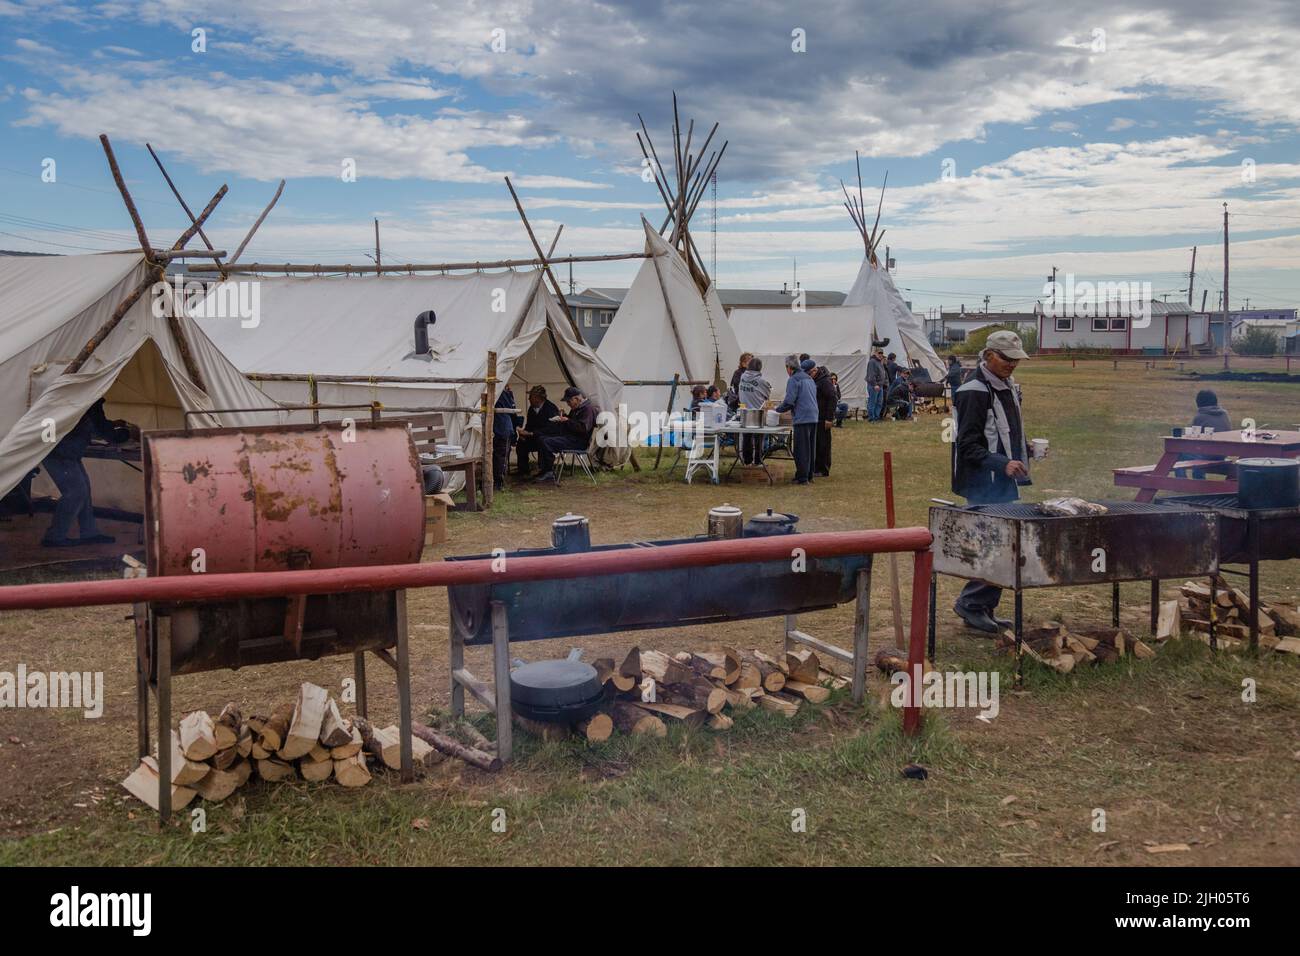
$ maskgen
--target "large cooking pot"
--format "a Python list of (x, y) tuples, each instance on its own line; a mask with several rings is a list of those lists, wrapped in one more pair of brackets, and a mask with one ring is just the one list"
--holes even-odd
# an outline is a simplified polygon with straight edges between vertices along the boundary
[(746, 428), (759, 427), (763, 426), (763, 409), (759, 408), (745, 408), (741, 410), (741, 425)]
[(798, 520), (798, 515), (782, 513), (776, 513), (770, 508), (766, 512), (753, 516), (745, 525), (743, 531), (743, 537), (775, 536), (795, 533)]
[(1238, 502), (1240, 507), (1248, 510), (1288, 508), (1300, 507), (1300, 460), (1279, 458), (1247, 458), (1237, 460)]

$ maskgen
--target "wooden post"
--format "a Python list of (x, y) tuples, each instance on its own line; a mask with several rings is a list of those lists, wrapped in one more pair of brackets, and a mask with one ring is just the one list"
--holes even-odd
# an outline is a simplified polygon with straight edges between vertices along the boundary
[[(680, 377), (680, 373), (674, 373), (672, 381), (666, 414), (665, 425), (671, 417), (676, 392)], [(659, 440), (655, 461), (655, 470), (657, 471), (660, 465), (663, 451), (663, 446), (664, 432), (660, 431)]]
[(311, 414), (313, 424), (320, 424), (319, 408), (314, 407), (319, 404), (318, 385), (315, 377), (308, 375), (308, 394), (309, 404), (313, 406)]
[(527, 218), (521, 203), (508, 176), (504, 178), (530, 239), (541, 262), (541, 266), (550, 283), (555, 294), (571, 324), (574, 334), (582, 341), (581, 332), (560, 286), (550, 266), (549, 262), (538, 241)]
[(484, 422), (484, 448), (485, 470), (483, 480), (484, 510), (490, 510), (494, 499), (494, 489), (496, 477), (494, 471), (494, 440), (497, 364), (497, 355), (495, 351), (489, 351), (487, 355), (487, 378), (484, 402), (486, 411)]
[(683, 370), (688, 379), (694, 379), (680, 333), (666, 288), (659, 256), (654, 256), (652, 261), (673, 334), (682, 362)]
[(505, 609), (501, 602), (493, 601), (491, 605), (493, 640), (494, 693), (497, 728), (497, 757), (505, 763), (512, 758), (512, 715), (510, 681), (510, 665), (508, 627)]
[(869, 567), (860, 570), (857, 575), (852, 675), (852, 696), (855, 703), (861, 703), (865, 694), (865, 675), (868, 662), (869, 646), (869, 624), (871, 573)]
[(285, 180), (281, 179), (278, 187), (270, 202), (264, 209), (237, 248), (234, 254), (228, 261), (228, 265), (232, 265), (237, 262), (245, 248), (280, 197), (285, 185)]
[(381, 251), (379, 233), (379, 222), (376, 217), (374, 221), (375, 241), (375, 247), (376, 277), (382, 276), (382, 270)]
[(365, 719), (368, 715), (368, 699), (366, 677), (366, 666), (364, 652), (354, 652), (354, 659), (355, 705), (358, 715)]
[(159, 726), (158, 731), (159, 807), (159, 822), (160, 828), (168, 823), (172, 810), (171, 787), (172, 776), (171, 715), (171, 619), (158, 619), (156, 650), (157, 689)]
[(394, 593), (395, 611), (397, 681), (398, 685), (400, 778), (403, 783), (414, 782), (412, 746), (412, 724), (408, 624), (405, 589), (399, 589)]
[[(153, 158), (161, 173), (178, 202), (187, 215), (192, 224), (199, 224), (197, 219), (175, 185), (160, 159), (150, 144), (146, 142), (146, 148)], [(216, 252), (215, 248), (200, 226), (197, 233), (210, 252)], [(223, 266), (219, 257), (214, 260), (219, 269)], [(228, 274), (222, 271), (223, 280), (228, 278)]]
[[(890, 554), (893, 623), (895, 635), (896, 645), (902, 647), (903, 633), (900, 602), (901, 604), (897, 558), (895, 552)], [(892, 465), (892, 452), (884, 451), (884, 474), (887, 527), (892, 529), (895, 525)]]
[(64, 375), (78, 372), (97, 347), (111, 334), (129, 310), (133, 307), (143, 294), (155, 284), (163, 279), (164, 269), (152, 265), (148, 270), (146, 277), (133, 289), (98, 330), (92, 336), (64, 370)]
[[(107, 159), (113, 179), (121, 195), (135, 229), (141, 248), (142, 254), (147, 258), (151, 257), (152, 247), (145, 228), (123, 178), (107, 134), (101, 134), (99, 138)], [(160, 753), (164, 748), (160, 746)]]

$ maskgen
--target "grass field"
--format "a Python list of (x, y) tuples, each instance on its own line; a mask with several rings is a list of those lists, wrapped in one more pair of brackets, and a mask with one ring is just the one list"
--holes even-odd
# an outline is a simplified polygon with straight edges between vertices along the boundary
[[(56, 711), (0, 711), (0, 864), (873, 864), (1300, 864), (1300, 660), (1219, 655), (1192, 641), (1172, 642), (1152, 661), (1081, 670), (1064, 677), (1027, 667), (1027, 687), (1011, 691), (1010, 662), (957, 622), (949, 610), (958, 583), (940, 580), (938, 667), (1002, 671), (1000, 714), (987, 724), (968, 711), (930, 712), (921, 738), (905, 739), (877, 675), (861, 708), (841, 695), (790, 722), (762, 711), (742, 715), (728, 734), (673, 732), (666, 741), (616, 737), (605, 745), (538, 743), (517, 734), (517, 762), (493, 776), (447, 760), (411, 786), (385, 775), (360, 791), (304, 783), (255, 785), (225, 804), (207, 807), (207, 832), (193, 834), (186, 818), (159, 834), (152, 815), (117, 786), (134, 764), (134, 680), (131, 631), (122, 607), (12, 614), (0, 618), (0, 668), (103, 670), (107, 705), (99, 721)], [(950, 496), (940, 415), (912, 423), (852, 424), (836, 432), (833, 477), (808, 487), (692, 484), (648, 471), (602, 475), (600, 481), (508, 490), (488, 515), (453, 514), (445, 554), (547, 544), (550, 520), (570, 509), (588, 516), (597, 543), (702, 533), (707, 509), (726, 500), (750, 513), (766, 506), (797, 513), (804, 531), (884, 526), (881, 452), (893, 451), (899, 524), (924, 525), (930, 496)], [(1140, 363), (1029, 361), (1021, 371), (1028, 433), (1051, 440), (1051, 458), (1035, 466), (1031, 500), (1066, 491), (1094, 498), (1132, 498), (1111, 484), (1111, 467), (1155, 461), (1166, 428), (1190, 421), (1196, 384), (1171, 369), (1144, 369)], [(176, 712), (237, 700), (248, 709), (286, 700), (304, 678), (335, 689), (351, 669), (348, 658), (180, 678), (174, 691)], [(447, 706), (446, 592), (410, 594), (415, 697), (421, 712)], [(718, 641), (776, 652), (781, 624), (770, 620), (582, 639), (588, 659), (639, 645), (675, 651)], [(1300, 421), (1300, 389), (1289, 383), (1218, 382), (1214, 386), (1232, 417), (1288, 429)], [(1025, 601), (1029, 621), (1109, 622), (1109, 587), (1030, 592)], [(887, 573), (875, 574), (871, 648), (893, 643)], [(1266, 599), (1296, 601), (1300, 569), (1280, 563), (1264, 566), (1261, 590)], [(800, 619), (809, 632), (847, 643), (852, 611), (846, 607)], [(1135, 634), (1147, 633), (1147, 587), (1125, 586), (1123, 621)], [(395, 696), (377, 667), (371, 670), (372, 711), (382, 720), (395, 718)], [(514, 645), (515, 657), (563, 657), (572, 640)], [(927, 781), (905, 780), (899, 770), (912, 761), (929, 768)], [(1188, 843), (1186, 852), (1152, 854), (1148, 844)], [(484, 649), (472, 649), (468, 664), (490, 674)], [(1255, 681), (1257, 701), (1242, 702), (1244, 680)], [(806, 812), (806, 833), (791, 830), (795, 810)], [(902, 561), (904, 601), (910, 588), (910, 561)], [(1105, 832), (1092, 828), (1097, 809), (1105, 810)], [(493, 830), (498, 808), (505, 811), (505, 832)]]

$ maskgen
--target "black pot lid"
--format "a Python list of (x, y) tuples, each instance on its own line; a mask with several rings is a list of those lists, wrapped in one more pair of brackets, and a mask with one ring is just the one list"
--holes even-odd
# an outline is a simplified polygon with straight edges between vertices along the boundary
[(1261, 458), (1246, 458), (1238, 459), (1236, 463), (1239, 469), (1243, 467), (1268, 468), (1300, 468), (1300, 460), (1285, 458), (1259, 457)]
[(781, 524), (790, 523), (792, 516), (782, 513), (774, 513), (772, 509), (767, 509), (766, 512), (755, 515), (750, 519), (752, 522)]
[(551, 709), (582, 705), (602, 695), (603, 687), (594, 668), (580, 661), (550, 660), (527, 664), (512, 671), (510, 676), (512, 700), (523, 705)]

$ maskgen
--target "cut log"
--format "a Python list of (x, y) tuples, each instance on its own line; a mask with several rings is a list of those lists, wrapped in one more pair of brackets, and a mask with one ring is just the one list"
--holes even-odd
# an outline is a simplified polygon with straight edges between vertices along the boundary
[(832, 689), (841, 689), (851, 684), (850, 678), (835, 674), (822, 668), (818, 675), (818, 683), (827, 684), (828, 682)]
[[(145, 756), (138, 767), (121, 784), (130, 793), (155, 811), (159, 810), (160, 776), (156, 761), (152, 756)], [(173, 785), (171, 789), (171, 807), (175, 810), (185, 807), (197, 794), (193, 788)]]
[(576, 723), (576, 731), (590, 742), (602, 742), (608, 740), (612, 734), (614, 727), (612, 718), (607, 713), (598, 713), (586, 720)]
[(645, 703), (640, 705), (645, 710), (659, 717), (675, 721), (679, 721), (689, 727), (697, 727), (702, 725), (707, 719), (709, 715), (705, 710), (683, 705), (664, 703)]
[(331, 749), (317, 741), (306, 755), (302, 759), (309, 760), (316, 762), (332, 759)]
[(268, 758), (272, 756), (274, 752), (265, 748), (259, 742), (253, 742), (250, 748), (250, 752), (248, 756), (255, 760)]
[(293, 779), (296, 775), (296, 770), (293, 764), (272, 757), (258, 760), (257, 765), (258, 774), (262, 779), (273, 782), (289, 779)]
[(1156, 652), (1148, 645), (1143, 642), (1139, 639), (1133, 638), (1131, 647), (1133, 655), (1138, 659), (1150, 659), (1156, 657)]
[(172, 731), (170, 740), (171, 746), (171, 773), (173, 786), (192, 786), (209, 773), (212, 769), (207, 763), (191, 759), (184, 755), (182, 743), (182, 738), (176, 731)]
[(201, 710), (186, 714), (180, 724), (180, 742), (182, 750), (188, 760), (201, 761), (211, 758), (219, 748), (215, 737), (214, 722), (209, 714)]
[(617, 729), (626, 734), (643, 735), (662, 737), (666, 736), (666, 726), (657, 716), (644, 709), (642, 705), (623, 701), (613, 701), (610, 706), (609, 713)]
[(323, 760), (315, 760), (304, 758), (298, 762), (298, 769), (304, 779), (311, 782), (322, 782), (329, 779), (333, 773), (334, 761), (328, 757)]
[(1207, 603), (1210, 599), (1211, 592), (1209, 586), (1195, 582), (1187, 581), (1179, 589), (1180, 593), (1187, 598)]
[(390, 769), (400, 770), (400, 731), (394, 724), (384, 728), (376, 728), (368, 722), (358, 718), (353, 720), (362, 737), (364, 750), (377, 758)]
[(227, 771), (240, 756), (236, 747), (232, 746), (227, 748), (220, 750), (211, 758), (212, 767), (218, 770)]
[(240, 774), (223, 770), (213, 769), (209, 774), (193, 785), (196, 792), (202, 799), (212, 802), (221, 802), (230, 796), (242, 783)]
[(680, 705), (714, 714), (721, 712), (727, 701), (727, 696), (724, 690), (704, 679), (700, 679), (681, 684), (669, 684), (658, 688), (657, 697), (660, 702)]
[(1292, 637), (1285, 637), (1280, 639), (1273, 649), (1276, 652), (1296, 655), (1300, 655), (1300, 638)]
[(1270, 606), (1268, 614), (1275, 623), (1275, 634), (1280, 637), (1293, 637), (1300, 633), (1300, 611), (1295, 607), (1279, 604)]
[(707, 728), (714, 731), (726, 731), (732, 729), (734, 721), (730, 716), (723, 714), (716, 714), (709, 717), (706, 723)]
[(784, 691), (804, 699), (811, 703), (824, 703), (830, 696), (831, 692), (828, 688), (815, 684), (809, 683), (791, 678), (785, 682)]
[(319, 742), (326, 747), (331, 749), (350, 744), (352, 737), (352, 732), (350, 727), (341, 715), (336, 702), (333, 698), (328, 698), (319, 736)]
[(237, 751), (240, 757), (247, 757), (250, 755), (254, 740), (252, 731), (246, 721), (241, 724), (236, 746)]
[(1181, 619), (1180, 605), (1177, 600), (1159, 602), (1159, 606), (1157, 626), (1155, 637), (1156, 642), (1164, 641), (1178, 636), (1181, 629)]
[(640, 654), (641, 672), (645, 677), (653, 678), (656, 684), (668, 684), (689, 682), (693, 674), (690, 668), (661, 652), (657, 651), (642, 651)]
[(360, 787), (370, 782), (371, 776), (363, 753), (359, 751), (349, 757), (332, 761), (335, 780), (343, 787)]
[(785, 674), (772, 658), (758, 651), (752, 651), (743, 661), (740, 682), (745, 682), (744, 664), (749, 664), (758, 671), (760, 678), (759, 684), (765, 692), (772, 693), (778, 692), (785, 686)]
[(550, 742), (564, 740), (571, 736), (572, 731), (568, 724), (551, 722), (539, 721), (514, 713), (513, 718), (515, 724), (542, 741)]
[(777, 659), (759, 650), (755, 649), (751, 652), (753, 656), (762, 663), (775, 668), (780, 671), (783, 675), (789, 676), (787, 670), (785, 662)]
[(621, 675), (634, 678), (634, 680), (639, 681), (642, 675), (642, 668), (639, 647), (633, 647), (628, 653), (620, 665), (618, 671)]
[(501, 760), (494, 755), (465, 745), (454, 739), (418, 722), (412, 724), (412, 733), (444, 755), (456, 757), (484, 771), (494, 772), (500, 769), (502, 765)]
[(891, 675), (897, 672), (907, 672), (909, 665), (907, 653), (902, 649), (894, 647), (888, 647), (879, 649), (874, 658), (874, 664), (879, 671), (886, 675)]
[(238, 786), (244, 786), (250, 777), (253, 769), (253, 765), (252, 761), (240, 757), (230, 768), (228, 772), (235, 775), (238, 779)]
[(722, 648), (721, 649), (699, 652), (694, 656), (698, 659), (702, 659), (715, 667), (721, 667), (724, 673), (721, 678), (727, 685), (734, 684), (740, 673), (740, 659), (738, 654), (733, 650)]
[(764, 709), (775, 712), (787, 717), (794, 717), (798, 712), (800, 704), (800, 699), (783, 693), (765, 693), (758, 701), (758, 705)]
[(328, 692), (324, 688), (305, 681), (301, 686), (286, 739), (278, 749), (279, 756), (287, 761), (305, 756), (319, 740), (329, 700)]
[(1075, 659), (1076, 663), (1088, 664), (1097, 662), (1097, 657), (1084, 643), (1079, 637), (1067, 632), (1065, 636), (1065, 647)]
[(361, 751), (363, 746), (363, 740), (361, 735), (350, 720), (348, 726), (350, 737), (349, 742), (330, 749), (330, 757), (335, 760), (341, 760), (352, 756)]
[(275, 752), (279, 750), (285, 739), (294, 714), (294, 705), (286, 703), (278, 706), (269, 717), (250, 717), (249, 722), (256, 735), (256, 741), (264, 751)]
[(214, 725), (214, 733), (219, 751), (235, 746), (239, 738), (243, 723), (241, 711), (235, 703), (230, 702), (223, 707)]
[(619, 693), (625, 693), (631, 691), (636, 685), (638, 681), (635, 677), (623, 674), (617, 669), (613, 658), (601, 658), (594, 661), (592, 666), (596, 669), (598, 678), (608, 691)]
[(799, 648), (786, 651), (785, 658), (786, 670), (791, 680), (808, 684), (817, 684), (819, 680), (820, 660), (815, 652), (810, 648)]
[(715, 655), (715, 659), (711, 659), (703, 653), (698, 653), (691, 656), (689, 665), (697, 676), (707, 679), (725, 682), (726, 674), (726, 667), (720, 655)]
[(730, 687), (724, 687), (727, 699), (727, 705), (737, 710), (746, 710), (751, 709), (756, 706), (753, 699), (747, 691), (740, 691)]
[(762, 688), (763, 676), (756, 662), (751, 660), (742, 660), (740, 672), (736, 681), (732, 686), (738, 689)]

